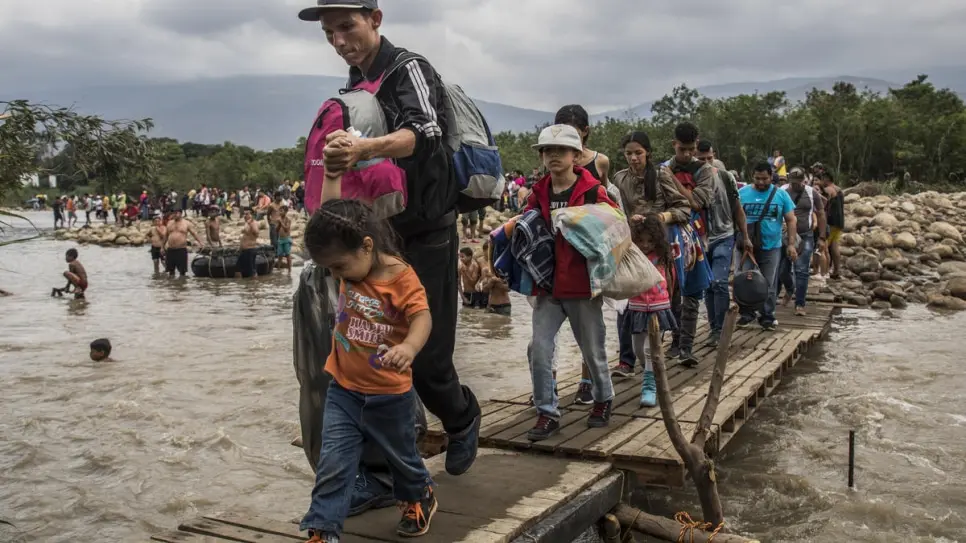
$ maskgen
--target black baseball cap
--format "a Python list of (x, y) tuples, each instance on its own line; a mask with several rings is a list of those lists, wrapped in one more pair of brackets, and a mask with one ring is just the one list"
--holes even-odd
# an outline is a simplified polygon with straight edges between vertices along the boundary
[(377, 0), (317, 0), (317, 5), (301, 10), (298, 15), (299, 19), (306, 21), (319, 21), (324, 10), (338, 9), (367, 9), (374, 10), (378, 9), (378, 4)]

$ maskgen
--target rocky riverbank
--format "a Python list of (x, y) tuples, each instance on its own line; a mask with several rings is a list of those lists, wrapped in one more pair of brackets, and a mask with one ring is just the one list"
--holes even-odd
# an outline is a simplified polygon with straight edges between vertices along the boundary
[(847, 303), (880, 309), (903, 308), (909, 303), (926, 303), (933, 307), (960, 310), (966, 309), (966, 259), (963, 236), (966, 231), (966, 193), (944, 194), (925, 192), (920, 194), (891, 197), (884, 195), (866, 197), (853, 193), (845, 196), (846, 224), (841, 241), (843, 267), (841, 280), (829, 282), (828, 289)]

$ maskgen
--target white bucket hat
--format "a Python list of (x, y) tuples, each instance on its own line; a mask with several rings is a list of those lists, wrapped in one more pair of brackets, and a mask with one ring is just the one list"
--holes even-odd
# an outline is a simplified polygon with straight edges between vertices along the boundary
[(538, 142), (531, 146), (536, 149), (541, 150), (547, 147), (563, 147), (573, 149), (579, 152), (583, 150), (582, 140), (577, 130), (569, 125), (557, 124), (546, 127), (542, 130), (538, 138)]

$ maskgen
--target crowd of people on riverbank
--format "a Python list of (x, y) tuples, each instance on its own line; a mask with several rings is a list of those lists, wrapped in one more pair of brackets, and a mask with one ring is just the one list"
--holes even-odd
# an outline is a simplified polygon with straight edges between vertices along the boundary
[[(49, 204), (53, 214), (55, 229), (90, 226), (93, 220), (108, 224), (111, 218), (119, 225), (130, 224), (136, 221), (150, 221), (156, 216), (169, 216), (175, 211), (192, 214), (196, 217), (215, 215), (231, 220), (235, 212), (251, 211), (259, 221), (269, 213), (269, 207), (275, 202), (281, 202), (287, 207), (301, 212), (304, 208), (304, 184), (299, 181), (284, 180), (277, 187), (263, 188), (246, 186), (236, 191), (225, 190), (203, 184), (182, 194), (173, 190), (155, 194), (144, 189), (138, 196), (128, 195), (124, 190), (111, 194), (66, 194), (55, 197)], [(44, 209), (48, 206), (46, 196), (37, 198), (37, 209)]]
[[(399, 502), (404, 510), (396, 531), (407, 538), (427, 533), (437, 506), (433, 481), (417, 451), (415, 422), (423, 405), (440, 419), (447, 436), (446, 471), (457, 476), (471, 468), (477, 453), (481, 412), (473, 391), (461, 384), (453, 362), (458, 304), (510, 315), (509, 291), (525, 294), (532, 308), (532, 338), (527, 352), (536, 417), (528, 436), (533, 441), (546, 440), (560, 431), (556, 338), (564, 321), (569, 320), (584, 362), (576, 402), (591, 405), (587, 426), (602, 427), (610, 424), (615, 379), (632, 378), (635, 364), (642, 363), (640, 406), (656, 406), (656, 386), (646, 335), (651, 320), (673, 337), (667, 358), (695, 368), (694, 342), (701, 301), (706, 305), (711, 345), (717, 345), (731, 300), (741, 300), (739, 326), (775, 330), (779, 284), (787, 290), (799, 315), (806, 314), (808, 277), (815, 254), (818, 274), (825, 275), (830, 258), (835, 276), (839, 265), (835, 247), (844, 225), (842, 198), (830, 172), (821, 165), (789, 168), (781, 154), (746, 165), (747, 184), (716, 157), (714, 147), (692, 123), (683, 122), (674, 129), (674, 157), (658, 164), (647, 133), (631, 132), (619, 144), (628, 168), (612, 174), (609, 157), (586, 147), (590, 130), (587, 112), (577, 104), (563, 107), (533, 145), (542, 165), (527, 178), (519, 171), (505, 175), (507, 187), (493, 205), (519, 214), (487, 235), (482, 258), (472, 250), (485, 234), (481, 206), (468, 206), (458, 218), (454, 167), (445, 142), (454, 111), (446, 107), (446, 88), (429, 62), (393, 45), (379, 33), (383, 16), (375, 0), (317, 0), (317, 5), (300, 11), (299, 18), (321, 24), (328, 41), (349, 66), (349, 88), (371, 89), (391, 120), (388, 135), (362, 137), (358, 131), (333, 129), (317, 140), (323, 148), (307, 173), (321, 181), (321, 202), (304, 232), (309, 257), (337, 283), (331, 309), (333, 329), (303, 331), (306, 337), (332, 332), (323, 375), (296, 361), (308, 411), (303, 411), (303, 427), (322, 429), (303, 443), (318, 475), (308, 511), (300, 524), (313, 542), (339, 542), (346, 517)], [(342, 198), (343, 180), (350, 168), (381, 158), (394, 158), (409, 188), (404, 210), (386, 220), (363, 202)], [(607, 260), (618, 248), (642, 255), (633, 269), (649, 276), (646, 288), (624, 294), (617, 313), (621, 355), (616, 368), (608, 368), (600, 266), (610, 265), (612, 278), (625, 262)], [(319, 286), (305, 272), (295, 299), (311, 299)], [(584, 237), (572, 235), (580, 222)], [(463, 226), (463, 248), (457, 231)]]

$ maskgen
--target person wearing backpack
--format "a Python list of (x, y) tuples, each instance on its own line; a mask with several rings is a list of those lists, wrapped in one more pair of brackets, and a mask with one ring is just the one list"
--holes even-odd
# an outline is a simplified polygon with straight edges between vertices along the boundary
[[(707, 345), (716, 348), (719, 342), (726, 314), (730, 305), (729, 281), (735, 248), (745, 254), (752, 254), (753, 247), (748, 239), (746, 218), (738, 196), (738, 189), (734, 180), (721, 162), (716, 159), (712, 143), (706, 139), (698, 142), (696, 158), (712, 166), (714, 172), (712, 200), (707, 209), (708, 224), (707, 229), (707, 254), (712, 273), (711, 285), (705, 294), (707, 313), (710, 329)], [(741, 245), (736, 245), (736, 241), (741, 241)]]
[[(805, 184), (805, 171), (797, 167), (790, 170), (788, 177), (789, 184), (780, 187), (788, 193), (795, 205), (795, 212), (798, 228), (797, 261), (783, 257), (779, 272), (779, 290), (783, 285), (787, 292), (786, 301), (794, 297), (796, 315), (802, 316), (806, 314), (806, 297), (813, 251), (817, 248), (823, 250), (826, 243), (826, 216), (819, 191)], [(813, 230), (819, 233), (817, 240)]]
[(776, 331), (775, 311), (777, 292), (778, 272), (783, 244), (782, 225), (783, 220), (789, 235), (787, 253), (789, 259), (793, 261), (797, 260), (797, 223), (794, 211), (795, 205), (787, 192), (773, 185), (773, 173), (771, 165), (767, 162), (763, 161), (755, 165), (753, 176), (754, 183), (739, 190), (739, 197), (746, 215), (748, 226), (748, 234), (754, 248), (753, 258), (742, 258), (739, 272), (752, 267), (757, 267), (766, 280), (768, 287), (768, 296), (760, 313), (753, 308), (741, 307), (741, 315), (737, 323), (737, 327), (746, 327), (757, 319), (762, 328), (767, 331)]
[[(709, 216), (713, 214), (712, 207), (715, 201), (715, 184), (720, 181), (714, 173), (714, 167), (695, 157), (699, 135), (698, 128), (686, 120), (675, 127), (673, 145), (675, 153), (671, 159), (662, 164), (662, 170), (668, 173), (678, 184), (681, 192), (689, 202), (691, 210), (689, 224), (697, 235), (693, 241), (698, 248), (698, 254), (708, 255)], [(668, 359), (679, 358), (682, 364), (688, 367), (698, 366), (698, 359), (692, 354), (701, 298), (712, 283), (712, 271), (707, 258), (699, 258), (697, 264), (685, 274), (680, 274), (678, 288), (673, 294), (672, 305), (679, 327), (672, 335), (672, 343), (667, 353)]]
[[(448, 435), (445, 468), (452, 476), (466, 472), (476, 459), (481, 411), (474, 393), (460, 382), (453, 361), (459, 300), (457, 262), (458, 258), (457, 203), (460, 197), (456, 158), (448, 144), (451, 138), (462, 134), (447, 133), (453, 113), (447, 106), (456, 97), (447, 91), (439, 75), (426, 59), (397, 47), (379, 33), (384, 16), (375, 0), (317, 0), (317, 5), (301, 10), (299, 19), (320, 23), (328, 42), (349, 66), (349, 89), (369, 86), (383, 108), (388, 125), (388, 135), (368, 138), (347, 130), (337, 130), (326, 135), (320, 163), (324, 163), (323, 199), (332, 193), (341, 196), (342, 175), (361, 162), (381, 159), (393, 161), (405, 174), (407, 193), (404, 210), (388, 219), (400, 238), (403, 259), (412, 267), (426, 291), (433, 327), (428, 340), (412, 364), (414, 388), (427, 409), (439, 418)], [(365, 452), (350, 502), (350, 516), (374, 508), (394, 505), (390, 475), (384, 458), (373, 454), (371, 449)], [(305, 205), (312, 213), (319, 201), (307, 168)], [(307, 167), (317, 164), (307, 156)], [(312, 392), (323, 396), (326, 390)]]

